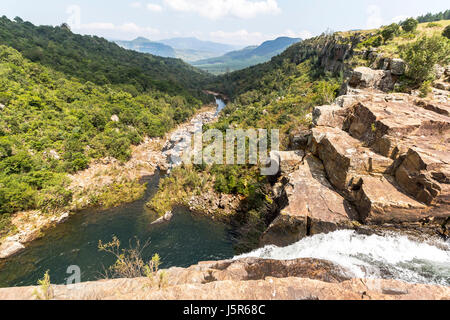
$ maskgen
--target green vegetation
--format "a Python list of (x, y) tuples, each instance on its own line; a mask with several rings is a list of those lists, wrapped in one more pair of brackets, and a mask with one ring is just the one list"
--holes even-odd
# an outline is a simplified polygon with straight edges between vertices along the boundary
[[(98, 86), (91, 82), (81, 82), (27, 60), (17, 50), (4, 46), (0, 46), (0, 141), (0, 214), (38, 208), (50, 211), (68, 205), (72, 197), (67, 189), (68, 183), (66, 175), (86, 168), (92, 159), (110, 156), (125, 161), (130, 157), (130, 145), (140, 143), (145, 136), (156, 137), (161, 136), (176, 125), (186, 120), (202, 105), (201, 101), (189, 99), (183, 96), (170, 96), (159, 91), (133, 94), (110, 86)], [(114, 205), (114, 201), (106, 198), (98, 203)], [(125, 196), (117, 192), (117, 197)]]
[(418, 24), (418, 22), (417, 20), (413, 18), (409, 18), (400, 24), (402, 28), (405, 32), (415, 32), (417, 28)]
[(144, 195), (146, 188), (146, 184), (142, 184), (135, 180), (130, 181), (123, 181), (118, 183), (114, 183), (103, 188), (98, 195), (92, 195), (90, 200), (90, 204), (99, 206), (103, 208), (109, 208), (116, 207), (122, 204), (130, 203), (139, 199)]
[(450, 39), (450, 25), (448, 25), (444, 30), (442, 34), (442, 35), (448, 39)]
[(177, 59), (158, 57), (121, 48), (116, 44), (95, 36), (83, 36), (72, 33), (65, 24), (60, 27), (36, 26), (19, 18), (11, 21), (4, 15), (0, 20), (0, 43), (14, 48), (23, 54), (25, 58), (82, 80), (92, 82), (99, 85), (111, 85), (120, 86), (122, 90), (130, 92), (134, 95), (151, 90), (155, 90), (167, 93), (171, 95), (183, 95), (190, 103), (193, 96), (207, 100), (206, 96), (201, 93), (202, 85), (210, 77), (205, 73), (200, 71)]
[(422, 98), (426, 98), (431, 92), (432, 90), (431, 83), (432, 85), (432, 81), (428, 80), (423, 82), (419, 89), (420, 95), (418, 95)]
[(413, 42), (400, 47), (400, 55), (408, 65), (407, 75), (417, 83), (421, 83), (427, 80), (432, 80), (434, 76), (433, 69), (436, 63), (446, 64), (450, 62), (450, 55), (448, 54), (450, 49), (450, 44), (449, 40), (439, 35), (436, 35), (432, 37), (422, 37)]
[(120, 240), (114, 235), (112, 241), (104, 244), (100, 239), (98, 246), (99, 251), (109, 253), (115, 258), (115, 262), (106, 271), (105, 278), (134, 278), (145, 277), (150, 280), (150, 284), (152, 287), (155, 283), (155, 279), (157, 279), (157, 286), (161, 288), (167, 285), (167, 276), (165, 272), (158, 270), (161, 263), (160, 255), (154, 254), (150, 260), (146, 263), (144, 260), (144, 252), (151, 242), (147, 241), (143, 246), (137, 238), (134, 245), (130, 240), (130, 247), (122, 250)]
[(450, 10), (445, 10), (447, 11), (440, 12), (436, 14), (428, 13), (425, 15), (418, 17), (417, 19), (419, 23), (431, 22), (445, 20), (450, 20)]
[(400, 31), (400, 27), (398, 24), (394, 23), (392, 23), (392, 24), (382, 29), (381, 34), (385, 43), (390, 40), (394, 39), (395, 36), (399, 35)]
[(44, 275), (43, 279), (38, 280), (39, 289), (35, 289), (33, 293), (33, 294), (37, 300), (48, 300), (53, 299), (54, 294), (52, 289), (51, 287), (51, 283), (48, 269)]
[(182, 167), (178, 167), (172, 170), (170, 176), (163, 178), (160, 182), (158, 192), (147, 204), (148, 207), (155, 211), (160, 215), (164, 215), (167, 211), (171, 211), (174, 206), (179, 205), (188, 205), (189, 198), (194, 195), (198, 196), (212, 189), (213, 185), (213, 178), (205, 172), (198, 170), (191, 166), (184, 166)]
[[(280, 129), (283, 139), (283, 145), (286, 146), (287, 138), (287, 133), (298, 128), (308, 126), (311, 120), (305, 116), (312, 111), (312, 107), (332, 102), (338, 93), (341, 83), (339, 78), (322, 72), (313, 59), (306, 59), (298, 64), (293, 63), (289, 58), (285, 57), (283, 61), (278, 64), (272, 64), (272, 70), (264, 70), (264, 76), (251, 76), (251, 71), (260, 71), (255, 69), (247, 69), (238, 73), (234, 73), (229, 77), (224, 76), (225, 82), (230, 78), (239, 77), (243, 87), (250, 88), (247, 92), (238, 95), (233, 102), (228, 104), (218, 122), (213, 126), (221, 130), (225, 130), (230, 127), (246, 129), (253, 128)], [(260, 67), (266, 69), (268, 65)]]

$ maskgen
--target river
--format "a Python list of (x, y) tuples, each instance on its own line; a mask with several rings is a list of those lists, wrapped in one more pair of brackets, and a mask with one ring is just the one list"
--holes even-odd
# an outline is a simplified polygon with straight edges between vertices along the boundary
[[(117, 208), (106, 210), (87, 210), (73, 215), (68, 221), (49, 230), (44, 237), (31, 243), (26, 250), (11, 258), (0, 262), (0, 287), (34, 285), (48, 269), (53, 284), (62, 284), (69, 275), (65, 272), (70, 265), (80, 266), (82, 281), (96, 280), (102, 278), (102, 271), (114, 262), (113, 257), (98, 251), (98, 241), (108, 242), (116, 235), (126, 248), (129, 242), (138, 239), (143, 243), (150, 239), (150, 244), (144, 252), (144, 258), (148, 259), (156, 252), (162, 257), (162, 268), (176, 267), (187, 267), (202, 261), (247, 257), (256, 257), (268, 259), (280, 259), (315, 258), (329, 260), (346, 268), (352, 277), (397, 279), (410, 282), (450, 285), (450, 243), (436, 239), (427, 243), (415, 241), (399, 234), (373, 235), (363, 235), (347, 230), (312, 236), (284, 248), (269, 246), (238, 257), (234, 257), (232, 233), (229, 227), (205, 217), (191, 214), (186, 208), (176, 208), (171, 223), (152, 225), (157, 216), (146, 208), (145, 203), (156, 193), (161, 176), (159, 172), (148, 178), (146, 195), (140, 200)], [(217, 98), (218, 112), (225, 107), (225, 103)]]
[[(175, 208), (174, 216), (170, 223), (152, 225), (152, 222), (158, 218), (156, 214), (145, 207), (146, 202), (156, 193), (161, 176), (159, 172), (147, 179), (147, 190), (143, 198), (133, 203), (107, 210), (87, 210), (76, 213), (66, 222), (47, 231), (44, 237), (33, 242), (21, 253), (11, 258), (0, 261), (0, 287), (35, 285), (38, 281), (48, 269), (53, 284), (63, 284), (69, 275), (65, 272), (70, 265), (80, 266), (82, 282), (100, 279), (105, 269), (115, 262), (112, 256), (98, 251), (98, 241), (110, 242), (113, 236), (117, 236), (125, 248), (129, 247), (129, 242), (138, 239), (143, 243), (150, 239), (150, 244), (144, 252), (144, 258), (149, 259), (154, 253), (158, 253), (162, 260), (161, 268), (178, 267), (187, 267), (202, 261), (232, 258), (234, 254), (231, 232), (228, 226), (221, 223), (215, 222), (208, 218), (190, 213), (187, 208)], [(226, 105), (222, 100), (216, 99), (219, 111)]]

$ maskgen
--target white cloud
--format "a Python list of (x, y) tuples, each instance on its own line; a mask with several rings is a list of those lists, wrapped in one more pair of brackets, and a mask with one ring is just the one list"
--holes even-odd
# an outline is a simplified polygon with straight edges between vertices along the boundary
[(311, 32), (307, 30), (303, 30), (296, 32), (289, 29), (282, 35), (285, 36), (295, 38), (300, 38), (304, 40), (313, 37), (312, 33)]
[(133, 8), (141, 8), (142, 6), (143, 5), (139, 2), (134, 2), (129, 5)]
[(147, 4), (147, 8), (149, 11), (156, 12), (162, 12), (163, 9), (162, 6), (161, 6), (157, 4), (149, 3)]
[(164, 0), (165, 4), (170, 8), (176, 11), (187, 12), (193, 12), (205, 17), (212, 19), (218, 19), (227, 16), (231, 16), (241, 18), (252, 18), (260, 14), (277, 14), (281, 12), (281, 10), (278, 5), (277, 0), (199, 0)]
[(265, 38), (262, 33), (258, 32), (250, 32), (244, 29), (232, 32), (220, 31), (216, 31), (210, 32), (211, 38), (217, 41), (223, 41), (229, 43), (235, 44), (246, 43), (252, 43), (256, 44), (264, 40)]
[(376, 5), (369, 5), (366, 12), (368, 17), (367, 18), (366, 26), (370, 29), (378, 28), (383, 24), (383, 20), (380, 7)]

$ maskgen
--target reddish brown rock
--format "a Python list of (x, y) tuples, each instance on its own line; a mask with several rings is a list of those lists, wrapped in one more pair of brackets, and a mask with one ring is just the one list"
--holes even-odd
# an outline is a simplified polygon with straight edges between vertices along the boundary
[(392, 77), (391, 71), (379, 70), (374, 70), (367, 67), (359, 67), (354, 70), (352, 75), (349, 81), (349, 85), (354, 88), (358, 88), (377, 89), (383, 91), (389, 91), (393, 90), (395, 82)]
[[(316, 107), (315, 126), (312, 130), (308, 150), (322, 160), (327, 178), (334, 188), (357, 208), (360, 222), (382, 223), (391, 222), (434, 221), (439, 229), (450, 216), (450, 121), (448, 115), (449, 106), (444, 102), (419, 99), (408, 94), (385, 94), (371, 90), (351, 89), (350, 94), (337, 99), (335, 105)], [(289, 219), (290, 227), (299, 227)], [(365, 83), (372, 83), (369, 78)]]
[[(50, 289), (51, 299), (60, 300), (116, 300), (120, 299), (137, 300), (382, 300), (437, 300), (450, 298), (450, 288), (434, 285), (410, 284), (393, 280), (361, 279), (349, 279), (340, 275), (340, 270), (332, 264), (321, 260), (301, 259), (290, 261), (282, 261), (251, 259), (201, 263), (188, 269), (174, 268), (165, 271), (167, 275), (167, 282), (160, 287), (147, 278), (107, 280), (82, 283), (68, 286), (58, 285), (52, 285)], [(0, 300), (23, 300), (36, 299), (36, 292), (42, 289), (36, 287), (19, 287), (0, 289)]]
[(312, 156), (307, 156), (297, 170), (288, 175), (286, 178), (288, 180), (284, 188), (285, 192), (286, 206), (282, 209), (280, 214), (272, 223), (264, 234), (261, 240), (261, 245), (272, 244), (283, 246), (296, 242), (306, 236), (326, 232), (330, 232), (339, 229), (352, 227), (352, 220), (358, 219), (357, 213), (347, 201), (333, 189), (326, 177), (324, 168), (319, 159)]
[(374, 174), (383, 174), (389, 172), (393, 162), (392, 160), (373, 152), (369, 149), (364, 147), (360, 141), (352, 137), (347, 133), (337, 128), (321, 127), (317, 127), (312, 130), (312, 140), (311, 151), (315, 154), (322, 160), (329, 180), (339, 190), (346, 191), (350, 181), (355, 175)]
[(392, 177), (386, 176), (362, 176), (355, 179), (352, 189), (352, 197), (361, 219), (365, 222), (376, 223), (386, 223), (412, 221), (419, 221), (427, 217), (426, 206), (420, 203), (411, 197), (402, 192), (397, 185)]

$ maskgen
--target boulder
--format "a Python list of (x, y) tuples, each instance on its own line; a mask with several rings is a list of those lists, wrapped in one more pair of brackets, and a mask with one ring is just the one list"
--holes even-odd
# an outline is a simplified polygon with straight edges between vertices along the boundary
[(443, 185), (448, 185), (450, 182), (450, 166), (448, 161), (450, 156), (440, 159), (434, 156), (430, 156), (425, 152), (417, 148), (410, 148), (402, 160), (395, 173), (395, 177), (399, 185), (408, 193), (419, 201), (429, 205), (434, 203), (438, 198), (442, 196), (446, 198), (450, 195), (443, 193), (446, 189)]
[(25, 247), (22, 243), (15, 241), (5, 241), (0, 247), (0, 259), (4, 259), (12, 256), (23, 250)]
[(286, 174), (295, 171), (302, 162), (305, 155), (305, 151), (272, 151), (270, 155), (272, 160), (278, 162), (280, 167), (280, 173)]
[(290, 141), (289, 142), (289, 148), (292, 150), (305, 150), (307, 147), (309, 138), (311, 134), (311, 131), (307, 129), (303, 129), (294, 133), (289, 136)]
[(406, 63), (401, 59), (400, 59), (395, 58), (390, 61), (390, 69), (392, 74), (395, 75), (400, 76), (404, 74), (406, 70)]
[(314, 126), (323, 126), (336, 127), (341, 128), (344, 122), (344, 118), (343, 115), (344, 111), (340, 106), (336, 105), (325, 105), (323, 106), (315, 107), (313, 111), (313, 116), (312, 121)]
[(116, 115), (112, 115), (111, 117), (111, 121), (114, 122), (119, 122), (120, 120), (118, 116)]
[(362, 176), (353, 178), (351, 183), (352, 199), (359, 213), (361, 220), (365, 223), (377, 223), (375, 224), (387, 223), (413, 221), (419, 221), (427, 217), (425, 210), (426, 206), (422, 204), (400, 191), (398, 186), (392, 178), (388, 176)]
[(334, 187), (341, 191), (347, 191), (349, 182), (355, 175), (374, 174), (383, 174), (389, 172), (393, 164), (392, 160), (373, 152), (369, 149), (363, 146), (360, 141), (352, 137), (346, 132), (336, 128), (322, 127), (317, 127), (312, 129), (312, 143), (310, 148), (313, 154), (315, 154), (322, 160), (329, 180)]
[(357, 219), (357, 213), (350, 204), (340, 195), (336, 192), (327, 180), (324, 168), (319, 159), (308, 155), (297, 170), (289, 174), (286, 178), (288, 180), (284, 188), (285, 192), (283, 195), (286, 206), (282, 209), (280, 214), (271, 224), (262, 236), (261, 241), (262, 245), (272, 244), (280, 246), (285, 246), (298, 241), (307, 236), (315, 234), (334, 231), (338, 229), (349, 228), (353, 227), (351, 221)]
[(389, 91), (393, 90), (394, 86), (394, 81), (392, 77), (391, 71), (379, 70), (374, 70), (367, 67), (357, 67), (353, 72), (351, 76), (349, 81), (349, 85), (354, 88), (359, 88), (374, 89), (384, 91)]

